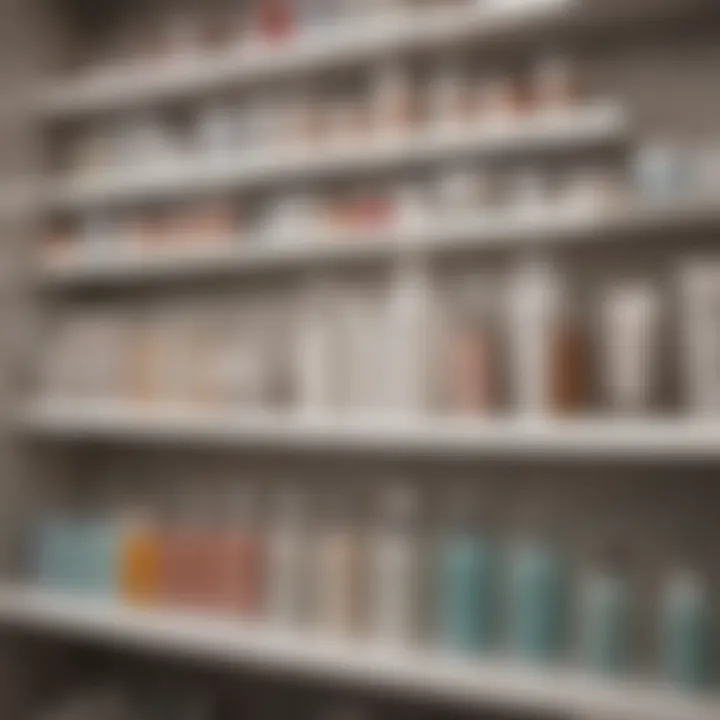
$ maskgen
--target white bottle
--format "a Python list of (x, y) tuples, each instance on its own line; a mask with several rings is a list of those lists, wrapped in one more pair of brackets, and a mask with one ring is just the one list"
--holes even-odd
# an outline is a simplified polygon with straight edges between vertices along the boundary
[(699, 259), (681, 267), (679, 279), (681, 300), (681, 352), (684, 383), (687, 401), (692, 411), (704, 415), (720, 412), (720, 265), (716, 262)]
[(636, 283), (612, 288), (604, 297), (602, 308), (603, 341), (602, 345), (604, 365), (603, 377), (606, 394), (614, 410), (626, 413), (634, 413), (647, 409), (656, 385), (659, 349), (658, 339), (659, 321), (659, 298), (657, 292), (651, 285)]
[(512, 382), (515, 401), (519, 412), (531, 417), (536, 417), (547, 413), (551, 404), (551, 374), (553, 329), (561, 309), (563, 290), (560, 276), (552, 266), (545, 262), (533, 259), (519, 268), (509, 287), (510, 294), (509, 301), (511, 342)]
[(421, 549), (415, 526), (418, 507), (418, 497), (410, 487), (397, 486), (383, 492), (380, 503), (378, 524), (373, 535), (373, 546), (371, 558), (370, 593), (370, 629), (374, 638), (383, 643), (410, 643), (416, 638), (419, 627)]
[(273, 621), (283, 625), (300, 623), (306, 618), (307, 609), (308, 529), (306, 523), (303, 499), (299, 493), (289, 490), (279, 496), (269, 543), (269, 563), (268, 574), (269, 596), (269, 612)]

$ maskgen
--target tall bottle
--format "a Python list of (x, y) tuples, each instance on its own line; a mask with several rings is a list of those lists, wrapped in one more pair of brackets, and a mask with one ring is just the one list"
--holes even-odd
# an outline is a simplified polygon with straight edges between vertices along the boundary
[(629, 669), (631, 654), (631, 633), (633, 625), (633, 594), (628, 576), (626, 558), (622, 547), (610, 544), (599, 552), (583, 581), (580, 596), (580, 651), (582, 664), (592, 671), (605, 675), (621, 675)]
[(354, 634), (359, 630), (363, 606), (362, 597), (365, 569), (363, 541), (360, 534), (357, 520), (352, 511), (352, 499), (347, 489), (343, 491), (336, 491), (324, 499), (323, 515), (315, 542), (314, 560), (315, 566), (312, 608), (317, 627), (322, 631), (340, 635)]
[(76, 588), (78, 571), (77, 562), (78, 537), (77, 530), (78, 524), (76, 515), (66, 503), (59, 502), (45, 510), (38, 523), (35, 552), (35, 571), (37, 582), (43, 587), (54, 590), (65, 591), (72, 591)]
[(448, 513), (439, 546), (437, 594), (439, 641), (443, 648), (455, 652), (467, 653), (486, 652), (494, 646), (498, 636), (498, 570), (495, 545), (486, 528), (479, 523), (479, 511), (475, 504), (475, 499), (468, 491), (456, 489), (449, 504)]
[(234, 484), (228, 491), (228, 514), (224, 524), (223, 541), (223, 586), (226, 599), (224, 603), (227, 608), (248, 619), (256, 619), (265, 611), (267, 574), (267, 549), (261, 521), (259, 499), (253, 489), (246, 484), (240, 485)]
[(160, 539), (152, 508), (145, 502), (136, 500), (127, 504), (122, 514), (120, 527), (119, 574), (122, 599), (131, 604), (144, 605), (154, 604), (160, 599), (161, 585), (161, 550)]
[(118, 495), (114, 487), (109, 483), (104, 483), (99, 486), (96, 496), (91, 501), (82, 526), (84, 545), (83, 555), (84, 561), (84, 587), (89, 593), (106, 596), (116, 596), (120, 589), (120, 579), (119, 566), (122, 534), (116, 503)]
[(307, 516), (304, 500), (299, 492), (289, 489), (282, 492), (276, 500), (270, 534), (268, 541), (268, 605), (271, 619), (281, 624), (297, 624), (303, 622), (307, 614), (307, 595), (308, 591), (307, 574), (309, 558)]
[(545, 664), (552, 663), (560, 657), (564, 649), (566, 616), (566, 583), (564, 559), (555, 539), (551, 520), (544, 515), (531, 522), (531, 526), (517, 539), (511, 552), (510, 563), (509, 611), (508, 618), (511, 651), (520, 659), (533, 663)]
[(693, 689), (707, 689), (713, 681), (717, 631), (708, 581), (699, 568), (691, 551), (683, 549), (675, 559), (669, 573), (665, 579), (661, 595), (659, 632), (661, 663), (664, 677), (674, 684)]
[(379, 641), (408, 643), (416, 639), (419, 631), (421, 604), (421, 561), (422, 555), (417, 524), (418, 519), (419, 503), (416, 491), (409, 486), (397, 485), (386, 490), (381, 494), (377, 524), (373, 533), (372, 544), (371, 571), (368, 580), (369, 620), (372, 635)]

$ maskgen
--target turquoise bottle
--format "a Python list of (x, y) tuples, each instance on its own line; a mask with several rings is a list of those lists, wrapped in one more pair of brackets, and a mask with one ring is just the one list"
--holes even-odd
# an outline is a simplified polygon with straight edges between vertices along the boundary
[(631, 651), (632, 604), (633, 595), (626, 567), (625, 557), (622, 548), (610, 546), (599, 554), (585, 578), (580, 596), (580, 622), (581, 662), (584, 667), (597, 674), (616, 677), (624, 674), (629, 670)]
[(509, 574), (508, 620), (511, 652), (519, 659), (534, 664), (551, 664), (559, 659), (564, 650), (566, 618), (566, 582), (564, 562), (561, 552), (549, 535), (539, 533), (530, 535), (516, 542), (511, 552)]
[(79, 521), (76, 513), (66, 506), (59, 506), (49, 510), (39, 524), (36, 554), (36, 572), (39, 584), (49, 590), (61, 592), (71, 592), (75, 590), (79, 579), (77, 557), (80, 544)]
[(454, 500), (444, 532), (439, 544), (438, 577), (439, 600), (438, 604), (440, 645), (449, 651), (467, 654), (487, 652), (493, 648), (497, 639), (498, 582), (495, 545), (485, 530), (478, 525), (472, 496), (458, 495)]
[(82, 573), (83, 577), (82, 590), (89, 594), (104, 597), (113, 597), (118, 593), (119, 581), (119, 553), (120, 541), (119, 522), (116, 516), (118, 498), (111, 486), (104, 484), (97, 487), (97, 494), (92, 498), (84, 515), (83, 524)]
[(661, 596), (660, 619), (660, 652), (663, 675), (672, 684), (694, 690), (704, 690), (713, 685), (715, 677), (716, 628), (708, 583), (691, 559), (682, 558), (671, 571), (665, 582)]

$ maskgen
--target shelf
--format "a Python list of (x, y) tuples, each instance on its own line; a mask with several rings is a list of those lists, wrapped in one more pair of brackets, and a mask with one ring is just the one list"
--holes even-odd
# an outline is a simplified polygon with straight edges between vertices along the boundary
[(455, 158), (477, 158), (585, 150), (621, 143), (627, 136), (627, 123), (623, 110), (613, 103), (597, 103), (489, 127), (479, 127), (470, 132), (431, 130), (403, 137), (390, 136), (359, 144), (342, 143), (322, 150), (315, 148), (284, 149), (274, 154), (263, 151), (235, 158), (226, 157), (216, 160), (179, 160), (140, 170), (136, 167), (124, 172), (91, 173), (77, 178), (52, 181), (45, 192), (45, 203), (54, 210), (82, 210), (109, 204), (140, 202), (190, 194), (245, 188), (271, 184), (395, 170)]
[(535, 457), (573, 457), (680, 460), (711, 459), (720, 461), (720, 418), (687, 420), (587, 418), (561, 420), (523, 419), (474, 420), (413, 418), (382, 415), (363, 416), (253, 413), (205, 412), (172, 406), (141, 406), (117, 402), (69, 402), (42, 403), (30, 408), (19, 421), (21, 430), (37, 438), (66, 441), (97, 441), (225, 445), (254, 448), (264, 446), (277, 450), (342, 451), (441, 457), (504, 455)]
[(214, 91), (356, 65), (372, 64), (412, 53), (448, 48), (471, 43), (476, 48), (503, 50), (522, 41), (537, 43), (538, 39), (557, 40), (561, 37), (578, 39), (584, 33), (603, 31), (625, 24), (665, 19), (669, 21), (711, 6), (709, 0), (634, 0), (630, 3), (618, 0), (517, 0), (508, 2), (413, 17), (394, 15), (363, 23), (349, 22), (345, 25), (311, 32), (279, 47), (257, 45), (162, 62), (150, 67), (139, 63), (98, 71), (65, 81), (56, 81), (41, 90), (34, 104), (40, 117), (56, 119), (142, 107), (204, 94)]
[(83, 256), (79, 254), (41, 268), (38, 274), (39, 282), (52, 289), (71, 289), (92, 286), (130, 285), (178, 279), (211, 278), (333, 266), (352, 266), (370, 261), (391, 261), (409, 254), (418, 254), (430, 257), (504, 248), (573, 246), (673, 236), (685, 241), (688, 232), (720, 228), (720, 197), (687, 198), (665, 203), (634, 202), (620, 207), (577, 210), (552, 210), (511, 214), (500, 212), (462, 220), (433, 222), (429, 219), (413, 226), (386, 229), (280, 238), (260, 235), (246, 241), (241, 237), (229, 238), (213, 247), (185, 248), (160, 253), (122, 252)]
[(349, 22), (342, 26), (317, 30), (279, 47), (257, 45), (218, 53), (209, 53), (181, 60), (161, 62), (154, 68), (136, 64), (93, 73), (79, 79), (57, 82), (42, 91), (37, 102), (40, 115), (52, 118), (81, 115), (147, 105), (222, 89), (323, 70), (331, 70), (360, 63), (374, 63), (405, 53), (443, 47), (453, 47), (462, 42), (489, 42), (523, 34), (530, 37), (566, 14), (576, 0), (535, 0), (535, 2), (518, 2), (411, 18), (401, 15), (386, 17), (367, 23)]
[(720, 715), (720, 702), (715, 698), (702, 698), (643, 683), (607, 683), (567, 670), (531, 670), (496, 661), (450, 659), (419, 650), (386, 647), (252, 625), (231, 618), (204, 618), (187, 613), (133, 609), (105, 601), (66, 596), (29, 589), (8, 587), (0, 591), (0, 621), (6, 626), (121, 647), (249, 667), (275, 673), (290, 673), (307, 679), (346, 683), (428, 699), (482, 708), (488, 707), (539, 714), (552, 713), (561, 717), (610, 720), (716, 720)]

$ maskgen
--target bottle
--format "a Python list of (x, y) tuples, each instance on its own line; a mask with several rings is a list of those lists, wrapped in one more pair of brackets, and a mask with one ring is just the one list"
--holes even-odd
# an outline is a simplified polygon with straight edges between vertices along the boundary
[(696, 563), (691, 549), (685, 546), (678, 555), (665, 579), (660, 598), (660, 617), (659, 626), (660, 656), (663, 676), (670, 682), (679, 686), (695, 690), (707, 689), (713, 682), (716, 642), (716, 620), (713, 614), (709, 585)]
[(260, 0), (258, 11), (258, 30), (263, 38), (270, 41), (276, 41), (285, 40), (293, 35), (295, 28), (295, 19), (291, 0)]
[(597, 557), (583, 581), (580, 598), (580, 647), (582, 664), (589, 669), (602, 675), (615, 676), (623, 675), (630, 668), (631, 632), (633, 626), (632, 605), (633, 598), (627, 571), (625, 554), (622, 547), (609, 544)]
[(547, 516), (530, 523), (532, 527), (517, 539), (511, 552), (510, 563), (509, 611), (508, 616), (511, 651), (521, 660), (536, 664), (550, 664), (558, 660), (564, 648), (566, 613), (565, 569), (562, 554), (554, 541)]
[(37, 532), (36, 546), (35, 571), (37, 582), (45, 589), (68, 592), (73, 591), (76, 582), (77, 564), (76, 520), (69, 507), (61, 503), (57, 506), (49, 508), (40, 520)]
[(466, 653), (486, 652), (494, 648), (498, 635), (498, 613), (499, 605), (496, 548), (486, 529), (478, 525), (479, 510), (473, 496), (465, 490), (455, 488), (449, 506), (444, 533), (439, 542), (438, 579), (437, 585), (438, 601), (438, 628), (440, 645), (451, 652)]
[(106, 597), (117, 597), (120, 588), (119, 579), (119, 567), (121, 534), (116, 512), (115, 502), (119, 495), (110, 483), (103, 483), (98, 489), (97, 495), (91, 499), (91, 505), (83, 523), (84, 547), (84, 587), (88, 593)]
[(453, 413), (480, 415), (487, 414), (497, 407), (501, 392), (499, 353), (500, 337), (493, 317), (494, 287), (478, 279), (469, 288), (463, 288), (459, 300), (459, 308), (453, 312), (448, 337), (446, 370), (447, 398), (449, 408)]
[(514, 341), (512, 356), (515, 364), (514, 379), (517, 403), (522, 413), (534, 416), (555, 413), (567, 414), (579, 410), (585, 399), (587, 388), (588, 363), (586, 337), (576, 312), (570, 305), (567, 291), (558, 272), (545, 262), (532, 260), (520, 269), (511, 287), (511, 325)]
[(623, 413), (637, 413), (648, 409), (652, 400), (658, 374), (660, 302), (657, 291), (652, 285), (637, 283), (610, 288), (603, 299), (602, 314), (604, 329), (604, 377), (607, 395), (612, 408)]
[(372, 539), (372, 563), (369, 592), (371, 634), (380, 642), (397, 643), (409, 643), (416, 639), (419, 630), (420, 604), (421, 547), (417, 528), (418, 500), (417, 494), (411, 487), (398, 485), (383, 492), (380, 499), (378, 519)]
[(140, 504), (133, 504), (123, 515), (120, 528), (120, 552), (119, 569), (121, 596), (124, 601), (132, 605), (153, 605), (161, 598), (161, 553), (160, 538), (150, 509)]
[(235, 486), (228, 490), (228, 515), (225, 521), (224, 541), (223, 586), (226, 599), (224, 604), (235, 613), (252, 620), (259, 618), (265, 612), (266, 590), (268, 564), (266, 543), (263, 536), (259, 513), (260, 508), (258, 499), (252, 488), (246, 485)]
[(268, 606), (271, 619), (280, 624), (296, 624), (304, 622), (307, 615), (307, 574), (309, 558), (309, 542), (306, 512), (304, 498), (296, 491), (286, 490), (277, 499), (270, 537), (268, 541)]
[(317, 627), (322, 631), (336, 635), (353, 635), (359, 630), (363, 606), (362, 597), (364, 568), (363, 545), (356, 520), (350, 510), (351, 504), (350, 493), (346, 490), (341, 493), (336, 491), (324, 498), (323, 515), (316, 539), (314, 558), (315, 564), (312, 611)]

